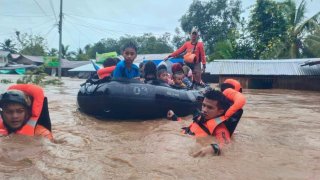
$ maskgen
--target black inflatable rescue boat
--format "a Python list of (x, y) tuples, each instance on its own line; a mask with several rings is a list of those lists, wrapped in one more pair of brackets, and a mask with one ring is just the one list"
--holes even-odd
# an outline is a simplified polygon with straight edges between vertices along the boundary
[(81, 111), (87, 114), (103, 118), (132, 119), (145, 119), (165, 117), (167, 113), (170, 109), (180, 116), (184, 116), (193, 113), (196, 109), (200, 107), (200, 103), (203, 95), (198, 91), (174, 89), (170, 87), (160, 86), (142, 83), (136, 80), (123, 80), (93, 81), (87, 80), (87, 82), (81, 85), (81, 87), (78, 93), (77, 100), (80, 111)]

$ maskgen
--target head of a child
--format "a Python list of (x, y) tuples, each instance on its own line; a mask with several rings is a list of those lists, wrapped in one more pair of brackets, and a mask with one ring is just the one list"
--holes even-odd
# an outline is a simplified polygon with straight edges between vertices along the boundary
[(103, 63), (103, 67), (107, 67), (116, 66), (118, 62), (117, 59), (113, 58), (107, 58)]
[(122, 48), (122, 55), (124, 58), (125, 62), (127, 65), (131, 65), (137, 56), (137, 47), (135, 43), (131, 41), (127, 42)]
[(220, 116), (224, 114), (226, 110), (230, 107), (230, 104), (226, 97), (224, 96), (222, 92), (215, 90), (208, 90), (204, 95), (204, 99), (202, 103), (202, 107), (201, 111), (204, 116), (206, 120), (212, 119)]
[(10, 131), (14, 131), (19, 129), (27, 122), (31, 115), (31, 112), (32, 98), (26, 95), (21, 91), (17, 90), (10, 90), (1, 95), (0, 100), (1, 116), (5, 125)]
[(173, 78), (174, 84), (179, 85), (181, 85), (183, 82), (182, 81), (184, 77), (184, 74), (182, 72), (178, 72), (174, 74), (173, 73)]
[(144, 68), (144, 77), (146, 81), (153, 80), (157, 79), (156, 78), (156, 75), (157, 71), (156, 64), (154, 62), (150, 61), (149, 61), (145, 63)]
[(164, 65), (160, 65), (157, 69), (157, 78), (162, 81), (167, 82), (168, 82), (169, 78), (168, 80), (169, 76), (167, 71), (167, 67)]

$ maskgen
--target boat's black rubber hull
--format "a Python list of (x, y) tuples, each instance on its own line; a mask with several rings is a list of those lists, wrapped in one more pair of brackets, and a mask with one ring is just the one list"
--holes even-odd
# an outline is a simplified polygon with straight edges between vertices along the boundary
[(110, 82), (96, 85), (94, 84), (87, 83), (80, 88), (77, 99), (80, 110), (88, 114), (108, 118), (118, 118), (129, 119), (127, 118), (143, 119), (165, 117), (167, 112), (171, 109), (179, 116), (184, 116), (193, 113), (197, 107), (199, 109), (200, 104), (197, 98), (201, 97), (200, 93), (196, 91), (192, 91), (178, 90), (166, 87), (140, 83), (131, 83), (112, 81)]

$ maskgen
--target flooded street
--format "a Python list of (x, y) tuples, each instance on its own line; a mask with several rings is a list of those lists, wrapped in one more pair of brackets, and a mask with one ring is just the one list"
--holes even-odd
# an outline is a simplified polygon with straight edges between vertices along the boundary
[[(163, 119), (144, 121), (102, 121), (86, 115), (77, 110), (76, 98), (80, 85), (86, 80), (80, 79), (63, 78), (64, 85), (60, 87), (45, 86), (45, 94), (48, 98), (54, 138), (54, 143), (42, 139), (17, 136), (0, 137), (0, 179), (298, 179), (320, 179), (320, 92), (283, 90), (244, 90), (247, 101), (242, 118), (232, 139), (232, 144), (223, 150), (222, 156), (208, 156), (200, 158), (194, 158), (190, 155), (201, 147), (212, 143), (213, 139), (196, 139), (189, 136), (180, 134), (180, 128), (191, 123), (191, 118), (185, 117), (186, 121), (180, 122), (174, 122)], [(0, 75), (0, 79), (17, 79), (18, 76)], [(0, 91), (2, 94), (10, 84), (0, 84)]]

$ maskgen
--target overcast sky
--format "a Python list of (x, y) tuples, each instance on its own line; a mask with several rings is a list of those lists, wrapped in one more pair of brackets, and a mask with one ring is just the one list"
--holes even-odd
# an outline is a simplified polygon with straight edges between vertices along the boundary
[[(151, 32), (156, 35), (160, 35), (166, 32), (174, 34), (174, 29), (180, 26), (179, 20), (186, 12), (193, 0), (63, 0), (63, 11), (64, 15), (63, 24), (63, 44), (70, 45), (72, 49), (82, 48), (87, 44), (94, 43), (103, 38), (117, 38), (126, 34), (135, 35), (140, 35)], [(58, 30), (56, 25), (58, 20), (60, 0), (0, 0), (0, 43), (9, 38), (14, 38), (14, 33), (17, 29), (22, 33), (27, 33), (38, 34), (46, 38), (49, 47), (58, 48)], [(320, 10), (320, 0), (307, 0), (308, 4), (307, 8), (309, 17)], [(249, 13), (249, 7), (256, 1), (252, 0), (242, 0), (242, 7), (246, 10), (243, 16), (247, 17)], [(295, 1), (300, 2), (300, 0)]]

